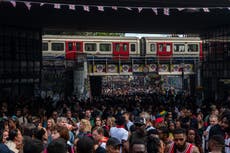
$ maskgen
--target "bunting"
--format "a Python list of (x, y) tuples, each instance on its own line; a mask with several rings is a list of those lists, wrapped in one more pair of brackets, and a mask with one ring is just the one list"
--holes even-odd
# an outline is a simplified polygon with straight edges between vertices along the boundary
[(102, 6), (98, 6), (98, 10), (100, 11), (104, 11), (104, 7)]
[[(66, 6), (70, 9), (68, 10), (76, 10), (76, 7), (83, 7), (83, 10), (89, 12), (90, 12), (90, 8), (97, 8), (98, 11), (106, 11), (103, 9), (108, 8), (112, 9), (116, 11), (119, 9), (125, 9), (130, 11), (134, 11), (134, 13), (136, 9), (138, 12), (139, 13), (144, 10), (149, 9), (153, 11), (155, 15), (157, 15), (159, 14), (158, 10), (163, 10), (163, 14), (167, 16), (171, 15), (170, 14), (170, 10), (174, 10), (181, 11), (185, 10), (185, 12), (192, 13), (199, 12), (203, 10), (203, 12), (207, 13), (211, 12), (209, 7), (199, 7), (195, 8), (189, 7), (183, 8), (177, 7), (179, 8), (173, 7), (166, 7), (168, 8), (160, 7), (141, 7), (137, 6), (133, 7), (127, 6), (111, 6), (93, 5), (87, 5), (73, 4), (69, 4), (61, 3), (63, 4), (58, 3), (44, 2), (39, 2), (20, 0), (0, 0), (2, 2), (4, 2), (11, 3), (13, 7), (16, 7), (17, 3), (24, 3), (28, 10), (31, 10), (31, 8), (33, 4), (37, 4), (41, 6), (45, 5), (49, 5), (54, 6), (55, 9), (61, 9), (61, 6)], [(230, 7), (211, 7), (211, 9), (226, 9), (230, 10)]]
[(130, 7), (126, 7), (124, 8), (131, 11), (133, 9)]
[(158, 15), (158, 11), (157, 8), (152, 8), (153, 12), (157, 15)]
[(211, 11), (207, 8), (203, 8), (203, 11), (205, 12), (209, 12)]
[(58, 3), (54, 4), (54, 8), (59, 9), (61, 8), (60, 4), (56, 4)]
[(142, 7), (138, 7), (138, 12), (140, 13), (141, 12), (143, 8)]
[(31, 6), (30, 2), (25, 2), (25, 4), (28, 9), (29, 11), (31, 7)]
[(70, 10), (75, 10), (75, 5), (70, 4), (69, 7)]
[(117, 10), (117, 6), (112, 6), (113, 11), (114, 10)]
[(90, 10), (88, 5), (83, 5), (83, 7), (84, 11), (85, 11), (89, 12)]
[(182, 11), (186, 8), (176, 8), (180, 11)]
[(169, 8), (164, 8), (164, 15), (165, 15), (169, 16)]
[(16, 7), (16, 1), (10, 1), (10, 3), (14, 6), (12, 7)]

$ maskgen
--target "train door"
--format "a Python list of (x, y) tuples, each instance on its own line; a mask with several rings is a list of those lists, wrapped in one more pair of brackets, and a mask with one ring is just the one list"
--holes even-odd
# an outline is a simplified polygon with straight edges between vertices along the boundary
[(125, 42), (114, 42), (113, 45), (113, 56), (117, 58), (128, 58), (129, 56), (129, 43)]
[(79, 53), (83, 53), (83, 42), (77, 41), (66, 41), (66, 59), (73, 60), (77, 58), (77, 54)]
[(168, 58), (166, 57), (170, 58), (172, 55), (172, 43), (170, 42), (160, 42), (158, 43), (157, 44), (157, 55), (160, 57), (165, 57)]

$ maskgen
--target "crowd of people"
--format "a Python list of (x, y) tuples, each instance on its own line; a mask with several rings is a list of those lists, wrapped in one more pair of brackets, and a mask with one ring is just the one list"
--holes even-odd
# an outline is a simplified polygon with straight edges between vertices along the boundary
[(19, 98), (13, 101), (5, 99), (1, 100), (0, 121), (0, 152), (3, 153), (206, 153), (210, 152), (215, 153), (230, 153), (230, 111), (229, 109), (230, 103), (227, 98), (220, 101), (205, 101), (201, 105), (197, 105), (195, 97), (186, 94), (176, 95), (172, 92), (162, 94), (159, 91), (145, 93), (129, 94), (104, 95), (88, 100), (77, 100), (75, 96), (55, 101), (49, 97), (44, 99), (38, 98)]

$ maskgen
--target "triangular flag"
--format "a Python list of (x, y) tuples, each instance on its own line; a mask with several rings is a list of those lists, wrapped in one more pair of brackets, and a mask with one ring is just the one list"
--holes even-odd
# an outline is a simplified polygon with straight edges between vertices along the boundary
[(29, 11), (31, 7), (31, 6), (30, 2), (24, 2), (26, 6), (28, 9)]
[(138, 7), (138, 12), (140, 13), (141, 12), (143, 8), (142, 7)]
[(10, 1), (10, 3), (14, 6), (12, 7), (16, 7), (16, 1)]
[(165, 15), (169, 16), (169, 8), (164, 8), (164, 15)]
[(43, 6), (44, 4), (45, 3), (40, 3), (40, 6)]
[(158, 15), (158, 11), (157, 8), (152, 8), (153, 12), (157, 15)]
[(126, 9), (131, 11), (133, 9), (130, 7), (125, 7)]
[(70, 10), (75, 10), (75, 5), (70, 4), (69, 7)]
[(203, 11), (206, 12), (210, 12), (209, 8), (203, 8)]
[(185, 9), (186, 8), (176, 8), (180, 11), (181, 11)]
[(113, 11), (114, 10), (117, 10), (117, 6), (112, 6)]
[(104, 11), (104, 7), (102, 6), (97, 6), (99, 11)]
[(152, 8), (153, 12), (157, 15), (158, 15), (158, 11), (157, 8)]
[(56, 4), (58, 3), (54, 4), (54, 8), (59, 9), (61, 8), (60, 4)]
[(89, 6), (85, 5), (83, 7), (84, 11), (85, 11), (89, 12), (90, 10), (89, 11)]
[(228, 7), (228, 10), (230, 10), (230, 7)]

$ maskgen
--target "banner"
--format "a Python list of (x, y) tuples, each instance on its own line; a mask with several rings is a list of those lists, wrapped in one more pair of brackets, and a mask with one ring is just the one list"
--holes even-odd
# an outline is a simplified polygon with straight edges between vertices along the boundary
[(105, 73), (106, 71), (106, 69), (105, 64), (95, 64), (94, 67), (94, 73)]
[(132, 72), (132, 70), (131, 65), (127, 64), (122, 64), (120, 67), (120, 73), (127, 73)]
[(180, 72), (180, 68), (181, 68), (180, 64), (172, 64), (171, 67), (171, 72)]
[(193, 64), (184, 64), (184, 72), (193, 72)]
[(160, 64), (158, 67), (158, 71), (161, 72), (169, 72), (169, 68), (168, 64)]
[(107, 67), (107, 72), (110, 73), (118, 73), (118, 66), (115, 64), (108, 64)]
[(133, 64), (133, 66), (132, 71), (135, 72), (143, 72), (143, 65), (141, 64)]
[(149, 69), (149, 72), (157, 72), (157, 65), (155, 64), (149, 64), (147, 65)]

